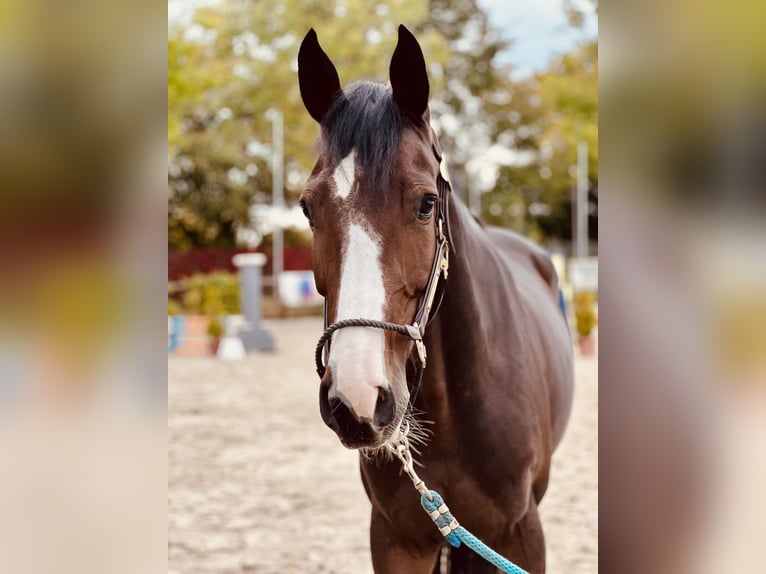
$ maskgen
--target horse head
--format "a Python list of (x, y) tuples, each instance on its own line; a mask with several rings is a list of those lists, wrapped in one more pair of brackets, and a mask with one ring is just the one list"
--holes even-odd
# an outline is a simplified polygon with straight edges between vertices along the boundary
[[(437, 183), (440, 167), (439, 145), (430, 123), (428, 106), (429, 86), (424, 57), (416, 38), (402, 25), (390, 66), (390, 86), (369, 82), (354, 83), (342, 89), (336, 68), (322, 49), (313, 28), (304, 38), (298, 56), (300, 93), (310, 115), (321, 125), (319, 156), (299, 200), (313, 231), (313, 267), (318, 291), (326, 298), (326, 319), (332, 323), (355, 317), (411, 326), (432, 280), (442, 200)], [(334, 332), (320, 386), (320, 411), (324, 421), (348, 448), (378, 448), (397, 438), (410, 398), (407, 377), (407, 361), (413, 353), (413, 339), (388, 331), (357, 326)]]

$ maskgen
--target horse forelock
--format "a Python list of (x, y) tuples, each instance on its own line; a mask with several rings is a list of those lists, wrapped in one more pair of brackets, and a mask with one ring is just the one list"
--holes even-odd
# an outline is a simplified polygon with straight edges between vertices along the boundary
[(402, 130), (408, 120), (401, 113), (394, 99), (390, 87), (378, 83), (368, 82), (360, 82), (349, 85), (344, 91), (343, 96), (336, 99), (322, 122), (322, 132), (324, 144), (331, 163), (337, 165), (353, 151), (356, 163), (360, 168), (361, 187), (370, 193), (372, 201), (376, 203), (385, 201), (386, 192), (390, 187), (398, 153)]

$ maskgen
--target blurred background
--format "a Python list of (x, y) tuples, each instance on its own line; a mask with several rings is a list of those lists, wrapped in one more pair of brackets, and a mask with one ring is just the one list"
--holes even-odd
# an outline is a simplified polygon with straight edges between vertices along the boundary
[[(312, 353), (322, 329), (323, 299), (316, 293), (311, 268), (311, 233), (297, 201), (315, 161), (319, 127), (304, 109), (297, 86), (297, 50), (312, 26), (345, 84), (364, 79), (386, 83), (399, 23), (407, 26), (422, 45), (429, 73), (431, 122), (439, 136), (454, 192), (485, 222), (516, 231), (543, 246), (553, 257), (562, 280), (577, 357), (577, 398), (568, 437), (557, 454), (551, 489), (542, 508), (551, 571), (587, 574), (598, 569), (597, 459), (598, 203), (599, 186), (597, 2), (588, 0), (526, 2), (478, 0), (207, 1), (170, 1), (168, 30), (168, 239), (169, 513), (169, 567), (172, 572), (326, 572), (352, 574), (371, 572), (368, 535), (370, 506), (359, 479), (357, 453), (343, 449), (319, 417)], [(309, 521), (310, 535), (298, 535)]]
[[(489, 221), (511, 225), (558, 253), (571, 256), (578, 211), (571, 191), (586, 179), (588, 204), (598, 204), (599, 229), (588, 206), (588, 256), (598, 255), (599, 381), (597, 395), (580, 402), (588, 413), (599, 407), (597, 438), (587, 417), (567, 435), (599, 453), (598, 500), (576, 482), (584, 475), (576, 449), (566, 479), (577, 496), (547, 499), (585, 522), (563, 522), (557, 556), (578, 556), (579, 533), (600, 530), (598, 567), (604, 572), (762, 572), (766, 470), (766, 209), (766, 48), (762, 29), (766, 4), (753, 0), (650, 0), (598, 6), (600, 146), (590, 131), (595, 77), (595, 6), (554, 2), (414, 3), (367, 5), (224, 3), (123, 1), (11, 2), (0, 3), (0, 453), (0, 570), (11, 572), (142, 572), (167, 570), (168, 490), (186, 480), (175, 527), (191, 538), (170, 548), (200, 547), (181, 572), (214, 571), (193, 565), (204, 556), (228, 556), (244, 539), (268, 559), (272, 541), (301, 532), (301, 524), (253, 539), (216, 534), (225, 497), (257, 517), (264, 512), (251, 488), (291, 485), (291, 454), (267, 453), (264, 465), (247, 464), (252, 428), (232, 427), (232, 420), (258, 422), (269, 401), (250, 392), (232, 365), (248, 364), (247, 376), (290, 394), (290, 363), (311, 363), (310, 353), (275, 365), (276, 353), (251, 353), (262, 362), (226, 362), (207, 357), (166, 357), (174, 345), (167, 318), (236, 313), (239, 272), (227, 252), (218, 264), (205, 266), (187, 254), (210, 248), (265, 252), (263, 314), (307, 313), (275, 302), (269, 278), (274, 236), (267, 221), (284, 220), (285, 270), (305, 269), (287, 253), (303, 234), (290, 213), (301, 174), (309, 169), (316, 130), (299, 106), (293, 64), (298, 41), (312, 24), (346, 82), (368, 75), (383, 82), (394, 40), (383, 25), (408, 24), (421, 40), (432, 68), (435, 117), (454, 118), (439, 126), (460, 194)], [(326, 478), (311, 488), (356, 476), (353, 459), (328, 469), (336, 442), (319, 451), (301, 450), (301, 442), (330, 431), (309, 425), (318, 418), (311, 404), (294, 446)], [(272, 157), (277, 113), (283, 118), (284, 209), (274, 207)], [(311, 348), (318, 319), (308, 317), (273, 335), (283, 348)], [(186, 282), (192, 277), (206, 285), (213, 269), (221, 270), (235, 295), (213, 295), (212, 313)], [(296, 423), (277, 416), (256, 429), (276, 445)], [(239, 463), (234, 486), (216, 471), (215, 456)], [(363, 556), (366, 534), (352, 527), (324, 539), (351, 539)], [(175, 475), (168, 458), (193, 459), (192, 472)], [(579, 143), (587, 143), (587, 178), (577, 177)], [(296, 491), (269, 504), (289, 517)], [(192, 528), (195, 509), (209, 518), (210, 530)], [(351, 503), (350, 514), (329, 513), (339, 526), (359, 512)], [(308, 302), (312, 294), (299, 275), (291, 280)], [(170, 271), (176, 254), (189, 264), (180, 272)], [(200, 395), (211, 398), (213, 415), (199, 408)], [(220, 570), (254, 569), (249, 559)], [(310, 377), (294, 396), (315, 392)], [(212, 485), (213, 498), (202, 500), (194, 493)], [(174, 422), (168, 443), (167, 392)], [(594, 572), (597, 566), (585, 559), (577, 571)], [(353, 17), (359, 24), (340, 26), (334, 20)], [(250, 523), (236, 514), (232, 522), (247, 530)], [(237, 198), (225, 212), (219, 197)], [(203, 348), (211, 336), (201, 327)]]
[[(520, 232), (558, 255), (558, 271), (567, 279), (566, 257), (584, 258), (574, 274), (585, 282), (580, 288), (595, 291), (598, 247), (598, 63), (596, 2), (550, 0), (533, 4), (478, 0), (390, 1), (292, 2), (170, 1), (169, 6), (168, 74), (168, 133), (169, 155), (168, 246), (169, 313), (217, 316), (240, 313), (232, 255), (254, 250), (265, 254), (263, 311), (269, 317), (321, 312), (319, 298), (307, 296), (310, 275), (295, 273), (310, 269), (311, 233), (296, 202), (315, 160), (318, 127), (303, 108), (297, 84), (297, 49), (304, 35), (312, 25), (346, 83), (364, 78), (387, 83), (388, 66), (396, 41), (396, 26), (402, 22), (414, 32), (425, 52), (431, 85), (431, 118), (443, 146), (454, 190), (484, 221)], [(179, 341), (178, 353), (192, 352)]]

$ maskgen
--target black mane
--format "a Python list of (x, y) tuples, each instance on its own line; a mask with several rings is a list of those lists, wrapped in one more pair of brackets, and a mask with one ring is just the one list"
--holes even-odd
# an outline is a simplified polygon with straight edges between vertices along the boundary
[(349, 85), (344, 91), (343, 96), (337, 98), (328, 111), (322, 122), (322, 129), (331, 159), (334, 163), (341, 161), (354, 149), (357, 163), (362, 167), (365, 186), (369, 191), (375, 191), (374, 196), (380, 198), (385, 197), (393, 170), (402, 128), (408, 120), (401, 113), (394, 99), (390, 87), (378, 83), (368, 82), (360, 82)]

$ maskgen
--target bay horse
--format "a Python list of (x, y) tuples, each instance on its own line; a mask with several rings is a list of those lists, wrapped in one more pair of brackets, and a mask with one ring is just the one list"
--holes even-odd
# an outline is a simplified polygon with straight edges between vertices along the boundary
[[(561, 438), (571, 410), (574, 362), (569, 331), (558, 305), (558, 279), (546, 253), (516, 234), (482, 225), (452, 193), (442, 170), (440, 144), (430, 124), (428, 77), (423, 53), (415, 37), (402, 25), (390, 66), (390, 86), (369, 82), (354, 83), (342, 89), (336, 69), (320, 45), (313, 29), (304, 38), (298, 55), (300, 92), (307, 111), (320, 125), (319, 156), (299, 200), (313, 231), (313, 267), (317, 289), (326, 298), (325, 321), (333, 324), (319, 343), (325, 358), (320, 360), (320, 415), (347, 448), (359, 449), (362, 481), (372, 505), (370, 535), (372, 561), (375, 573), (424, 574), (438, 571), (444, 539), (419, 505), (418, 494), (384, 446), (398, 440), (404, 429), (420, 427), (419, 472), (429, 486), (441, 493), (459, 522), (494, 549), (533, 574), (545, 571), (545, 546), (538, 508), (548, 483), (552, 452)], [(463, 547), (450, 549), (450, 572), (493, 572), (493, 568)]]

